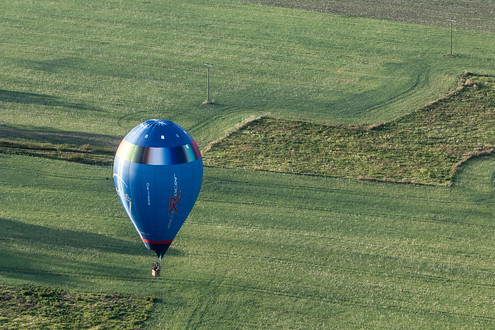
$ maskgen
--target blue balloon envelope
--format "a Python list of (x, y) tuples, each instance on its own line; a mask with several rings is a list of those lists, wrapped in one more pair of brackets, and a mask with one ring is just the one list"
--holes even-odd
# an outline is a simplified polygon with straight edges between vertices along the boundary
[(192, 209), (200, 191), (203, 174), (203, 165), (200, 151), (198, 146), (191, 136), (180, 126), (168, 120), (153, 119), (142, 123), (130, 131), (121, 142), (115, 156), (113, 172), (114, 183), (120, 200), (126, 212), (147, 248), (156, 252), (157, 256), (161, 259), (165, 253)]

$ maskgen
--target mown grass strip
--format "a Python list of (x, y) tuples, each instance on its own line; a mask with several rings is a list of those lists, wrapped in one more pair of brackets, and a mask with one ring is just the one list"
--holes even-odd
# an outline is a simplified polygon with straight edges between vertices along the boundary
[(107, 328), (132, 329), (140, 328), (148, 317), (155, 301), (153, 297), (137, 297), (119, 294), (107, 294), (72, 292), (60, 289), (27, 285), (16, 287), (0, 285), (0, 299), (2, 307), (2, 314), (0, 318), (0, 326), (13, 329), (31, 327), (42, 328), (46, 327), (53, 328), (89, 328), (103, 326)]
[(111, 165), (113, 162), (115, 148), (109, 147), (100, 147), (92, 146), (89, 144), (80, 145), (80, 146), (69, 144), (56, 144), (39, 142), (25, 141), (17, 141), (6, 139), (0, 139), (0, 153), (18, 154), (70, 161), (95, 165)]
[(430, 104), (419, 110), (398, 119), (372, 126), (360, 125), (330, 125), (316, 124), (304, 121), (290, 121), (265, 117), (252, 122), (212, 145), (205, 154), (205, 163), (210, 166), (251, 169), (290, 173), (342, 177), (349, 178), (438, 185), (449, 185), (459, 165), (472, 157), (492, 153), (495, 147), (495, 77), (474, 75), (469, 73), (462, 77), (459, 88), (448, 96)]

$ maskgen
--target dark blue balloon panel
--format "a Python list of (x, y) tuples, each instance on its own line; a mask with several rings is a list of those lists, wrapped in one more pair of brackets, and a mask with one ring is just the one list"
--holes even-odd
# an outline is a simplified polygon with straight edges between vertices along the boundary
[(198, 146), (189, 134), (180, 126), (170, 121), (153, 119), (142, 123), (129, 132), (122, 141), (117, 151), (114, 163), (113, 176), (117, 193), (124, 208), (147, 248), (155, 251), (160, 259), (164, 255), (192, 209), (200, 191), (203, 173), (202, 159)]

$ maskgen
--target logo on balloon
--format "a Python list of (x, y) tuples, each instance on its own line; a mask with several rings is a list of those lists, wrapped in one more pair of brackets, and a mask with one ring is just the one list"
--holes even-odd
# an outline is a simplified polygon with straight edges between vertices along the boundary
[(178, 194), (176, 197), (171, 197), (169, 203), (169, 210), (168, 214), (172, 213), (173, 212), (178, 213), (177, 208), (177, 203), (179, 202), (180, 198), (180, 192), (181, 194), (180, 190)]
[(178, 179), (175, 173), (174, 174), (174, 182), (173, 180), (174, 186), (174, 197), (171, 197), (169, 201), (169, 210), (168, 214), (172, 213), (173, 212), (178, 213), (177, 206), (178, 201), (179, 203), (181, 191), (178, 191)]

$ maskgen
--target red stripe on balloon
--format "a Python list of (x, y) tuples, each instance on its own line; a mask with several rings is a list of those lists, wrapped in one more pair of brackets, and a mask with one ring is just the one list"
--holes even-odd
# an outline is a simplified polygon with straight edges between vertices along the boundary
[(172, 243), (173, 239), (172, 240), (160, 241), (154, 241), (148, 240), (144, 238), (141, 238), (143, 242), (151, 244), (168, 244)]

